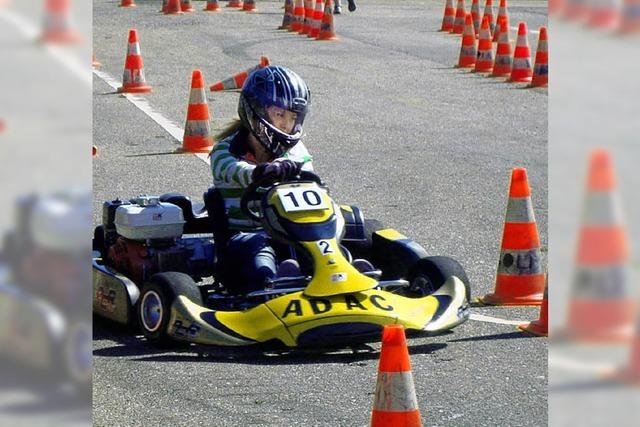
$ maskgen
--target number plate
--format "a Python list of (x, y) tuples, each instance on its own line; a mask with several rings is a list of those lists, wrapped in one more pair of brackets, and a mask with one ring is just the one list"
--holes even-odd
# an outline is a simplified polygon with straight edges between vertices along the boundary
[(324, 190), (318, 188), (290, 187), (275, 190), (283, 207), (286, 212), (308, 211), (317, 210), (324, 210), (329, 208), (325, 200), (324, 194), (325, 194)]

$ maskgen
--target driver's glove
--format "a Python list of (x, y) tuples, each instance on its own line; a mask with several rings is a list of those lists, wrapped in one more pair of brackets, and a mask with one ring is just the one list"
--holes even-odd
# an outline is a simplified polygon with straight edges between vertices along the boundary
[(252, 174), (252, 181), (259, 183), (270, 183), (290, 180), (299, 175), (303, 164), (287, 159), (277, 159), (270, 163), (264, 163), (256, 166)]

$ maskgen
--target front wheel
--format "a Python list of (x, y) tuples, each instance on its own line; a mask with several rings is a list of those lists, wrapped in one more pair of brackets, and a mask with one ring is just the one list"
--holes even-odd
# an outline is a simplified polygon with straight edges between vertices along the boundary
[(186, 274), (176, 272), (156, 273), (143, 286), (141, 294), (138, 300), (136, 311), (138, 323), (144, 336), (150, 341), (156, 344), (165, 345), (170, 343), (171, 339), (167, 332), (171, 311), (171, 307), (176, 298), (181, 295), (186, 297), (194, 303), (203, 306), (201, 293), (193, 279)]
[(410, 269), (407, 278), (410, 284), (408, 292), (409, 296), (417, 297), (421, 297), (432, 294), (438, 290), (451, 276), (456, 276), (464, 283), (465, 287), (466, 300), (471, 302), (471, 293), (469, 280), (463, 267), (454, 259), (444, 256), (433, 256), (431, 257), (425, 257), (417, 261)]

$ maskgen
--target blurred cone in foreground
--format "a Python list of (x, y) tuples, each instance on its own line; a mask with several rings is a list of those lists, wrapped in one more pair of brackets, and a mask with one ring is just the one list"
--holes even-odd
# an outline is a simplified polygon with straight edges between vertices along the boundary
[(453, 0), (446, 0), (445, 10), (440, 31), (451, 32), (453, 28), (455, 17), (455, 10), (453, 7)]
[(464, 0), (458, 0), (456, 9), (456, 13), (453, 27), (451, 31), (454, 34), (463, 34), (465, 25), (466, 13)]
[(317, 38), (319, 37), (322, 21), (324, 10), (324, 0), (316, 0), (313, 18), (311, 26), (309, 33), (309, 37), (313, 38)]
[(532, 81), (530, 87), (543, 87), (548, 85), (548, 39), (546, 27), (540, 27), (534, 67)]
[(480, 302), (490, 305), (541, 305), (545, 284), (545, 280), (541, 264), (540, 242), (531, 199), (531, 193), (525, 168), (514, 168), (512, 172), (508, 203), (507, 207), (494, 293), (486, 295), (480, 298)]
[(495, 31), (495, 19), (493, 13), (493, 5), (492, 0), (486, 0), (483, 17), (484, 18), (485, 16), (489, 18), (489, 24), (492, 37)]
[(42, 35), (42, 41), (48, 43), (54, 43), (63, 44), (76, 43), (82, 40), (78, 32), (71, 28), (70, 19), (70, 0), (47, 0), (46, 3), (44, 25), (44, 31)]
[[(507, 8), (507, 0), (500, 0), (499, 9), (498, 14), (496, 20), (496, 26), (498, 27), (500, 23), (504, 21), (504, 25), (509, 32), (509, 16)], [(493, 43), (499, 41), (499, 34), (495, 32), (494, 33)]]
[(241, 89), (248, 76), (255, 70), (269, 66), (271, 64), (267, 56), (261, 56), (259, 64), (251, 68), (237, 74), (222, 81), (220, 81), (210, 86), (210, 91), (219, 91), (228, 90)]
[(183, 14), (183, 12), (181, 6), (180, 0), (168, 0), (168, 2), (165, 8), (164, 9), (164, 14), (169, 14), (174, 15)]
[(371, 422), (371, 427), (391, 427), (395, 426), (412, 427), (418, 427), (422, 425), (415, 391), (407, 345), (403, 326), (395, 324), (383, 326), (382, 342)]
[(229, 0), (227, 7), (238, 8), (242, 8), (243, 6), (243, 1), (241, 0)]
[(473, 20), (474, 34), (477, 36), (479, 32), (481, 22), (480, 19), (479, 0), (472, 0), (471, 12), (472, 22)]
[(492, 70), (494, 62), (493, 51), (489, 21), (489, 17), (485, 15), (483, 18), (482, 24), (479, 35), (479, 43), (477, 53), (477, 59), (475, 65), (475, 72), (489, 72)]
[(621, 6), (619, 1), (615, 0), (597, 0), (593, 2), (587, 17), (587, 25), (594, 28), (603, 29), (610, 29), (615, 27), (620, 22)]
[(242, 10), (245, 11), (249, 12), (253, 12), (257, 11), (257, 8), (255, 4), (255, 0), (245, 0), (243, 4)]
[(473, 28), (473, 21), (470, 13), (467, 13), (465, 19), (465, 29), (462, 38), (459, 58), (458, 67), (463, 68), (473, 68), (475, 64), (477, 54), (476, 39)]
[(194, 12), (195, 10), (191, 2), (191, 0), (181, 0), (181, 10), (184, 12)]
[(284, 14), (282, 24), (277, 29), (283, 29), (290, 30), (295, 17), (293, 15), (294, 5), (293, 0), (286, 0)]
[(118, 6), (121, 7), (135, 7), (138, 5), (136, 5), (134, 0), (122, 0), (120, 5)]
[(299, 32), (302, 30), (304, 22), (304, 10), (305, 12), (304, 4), (304, 0), (295, 0), (294, 13), (294, 19), (290, 29), (293, 32)]
[(568, 20), (576, 21), (585, 19), (589, 15), (590, 11), (590, 4), (589, 0), (566, 0), (563, 12), (563, 17)]
[(539, 319), (528, 323), (519, 325), (518, 328), (519, 329), (537, 336), (548, 336), (548, 280), (544, 292), (542, 305), (540, 310)]
[(518, 37), (514, 54), (511, 74), (508, 81), (513, 82), (531, 82), (532, 76), (531, 54), (528, 39), (528, 32), (526, 22), (519, 22)]
[(146, 82), (142, 57), (138, 40), (137, 32), (134, 28), (129, 31), (127, 53), (123, 76), (123, 86), (118, 89), (118, 92), (129, 93), (140, 93), (151, 92), (152, 88)]
[(640, 0), (624, 0), (624, 1), (619, 29), (620, 32), (625, 33), (631, 33), (640, 32)]
[(328, 41), (333, 41), (338, 39), (335, 33), (333, 14), (333, 0), (326, 0), (320, 31), (319, 35), (317, 40)]
[(628, 340), (631, 336), (636, 307), (629, 279), (629, 258), (626, 235), (622, 222), (622, 216), (616, 190), (616, 183), (610, 154), (602, 148), (591, 153), (581, 228), (579, 232), (576, 266), (576, 271), (572, 285), (568, 314), (567, 328), (562, 335), (574, 340), (603, 342)]
[(512, 68), (512, 57), (511, 44), (509, 38), (509, 32), (508, 27), (505, 26), (504, 20), (501, 20), (497, 26), (495, 34), (499, 34), (498, 42), (493, 70), (491, 76), (494, 77), (502, 77), (510, 75)]
[(640, 316), (637, 316), (634, 335), (631, 347), (630, 359), (628, 365), (615, 371), (611, 375), (607, 375), (610, 379), (627, 384), (640, 385)]
[(210, 152), (213, 145), (213, 138), (211, 134), (209, 109), (206, 98), (204, 79), (200, 70), (197, 69), (192, 72), (192, 80), (188, 107), (183, 141), (183, 145), (181, 151), (194, 153), (203, 152)]
[(207, 0), (207, 3), (203, 11), (210, 12), (221, 12), (221, 9), (219, 5), (218, 0)]

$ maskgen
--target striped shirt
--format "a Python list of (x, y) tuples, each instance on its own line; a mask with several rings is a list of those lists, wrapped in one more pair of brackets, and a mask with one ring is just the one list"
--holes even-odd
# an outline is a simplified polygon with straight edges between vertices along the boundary
[[(229, 229), (237, 231), (257, 231), (262, 229), (261, 224), (250, 219), (241, 211), (240, 200), (244, 191), (252, 181), (251, 177), (256, 164), (246, 158), (248, 147), (243, 137), (237, 132), (215, 144), (210, 154), (210, 162), (214, 185), (220, 192), (224, 200), (225, 213), (229, 222)], [(302, 169), (312, 171), (312, 158), (303, 143), (299, 142), (282, 157), (304, 164)]]

